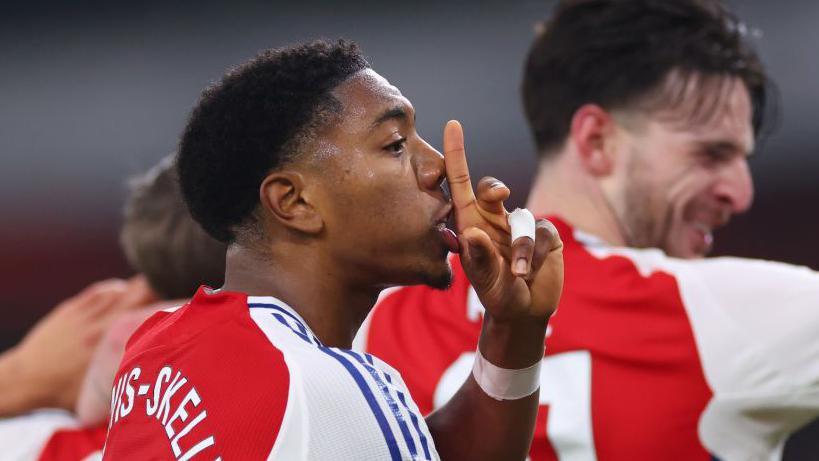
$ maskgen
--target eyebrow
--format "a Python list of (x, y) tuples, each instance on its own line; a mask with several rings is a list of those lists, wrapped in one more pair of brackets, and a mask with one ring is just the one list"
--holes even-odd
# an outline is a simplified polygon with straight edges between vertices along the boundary
[(754, 146), (752, 145), (749, 151), (745, 150), (744, 146), (739, 145), (732, 141), (728, 140), (714, 140), (710, 141), (706, 141), (698, 142), (697, 144), (704, 148), (721, 152), (742, 152), (747, 157), (754, 155)]
[(389, 120), (395, 120), (406, 121), (409, 117), (406, 110), (401, 106), (397, 106), (383, 112), (371, 125), (370, 129), (372, 130), (385, 122)]

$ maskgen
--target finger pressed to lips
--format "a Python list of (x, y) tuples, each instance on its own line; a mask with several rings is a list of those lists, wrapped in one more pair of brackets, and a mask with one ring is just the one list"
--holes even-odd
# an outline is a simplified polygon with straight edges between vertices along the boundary
[(452, 120), (445, 125), (443, 140), (444, 158), (447, 179), (452, 198), (456, 209), (462, 209), (473, 205), (475, 201), (475, 196), (472, 187), (465, 152), (463, 132), (462, 128), (459, 122)]

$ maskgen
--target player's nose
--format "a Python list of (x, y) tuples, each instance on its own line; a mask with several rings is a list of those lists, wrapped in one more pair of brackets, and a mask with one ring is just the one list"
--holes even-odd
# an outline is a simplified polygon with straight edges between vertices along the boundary
[(417, 153), (413, 158), (414, 167), (418, 180), (420, 186), (426, 190), (435, 190), (440, 189), (442, 183), (445, 178), (445, 168), (442, 154), (422, 140), (421, 147)]
[(740, 157), (724, 167), (718, 184), (715, 191), (719, 200), (729, 205), (732, 213), (741, 213), (747, 211), (750, 207), (753, 201), (754, 190), (753, 183), (747, 158)]

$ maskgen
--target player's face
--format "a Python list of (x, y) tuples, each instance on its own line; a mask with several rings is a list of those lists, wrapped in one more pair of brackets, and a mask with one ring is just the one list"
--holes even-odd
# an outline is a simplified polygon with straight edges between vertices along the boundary
[[(753, 189), (747, 158), (753, 148), (752, 111), (749, 95), (745, 85), (737, 80), (713, 90), (723, 93), (710, 95), (717, 103), (712, 114), (705, 119), (688, 117), (692, 108), (684, 104), (671, 110), (657, 112), (637, 123), (638, 128), (624, 129), (623, 155), (616, 184), (613, 203), (630, 246), (663, 248), (669, 255), (684, 258), (693, 258), (705, 255), (712, 247), (714, 229), (726, 225), (732, 215), (747, 210), (752, 203)], [(693, 104), (703, 104), (703, 98), (691, 98)]]
[(344, 108), (337, 122), (325, 131), (317, 142), (315, 161), (320, 174), (321, 213), (325, 223), (326, 234), (331, 260), (345, 268), (345, 276), (363, 284), (401, 285), (422, 283), (438, 287), (446, 287), (452, 278), (446, 255), (451, 248), (442, 232), (443, 224), (448, 217), (451, 206), (442, 186), (445, 173), (442, 155), (423, 140), (415, 130), (415, 109), (398, 89), (372, 70), (363, 70), (337, 87), (332, 93)]

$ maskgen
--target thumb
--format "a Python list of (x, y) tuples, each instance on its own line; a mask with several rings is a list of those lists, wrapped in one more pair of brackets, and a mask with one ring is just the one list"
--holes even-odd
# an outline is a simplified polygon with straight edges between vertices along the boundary
[(468, 279), (479, 292), (483, 289), (489, 289), (499, 277), (500, 271), (500, 260), (493, 243), (487, 233), (476, 227), (469, 227), (462, 232), (459, 238), (461, 246), (461, 261)]

